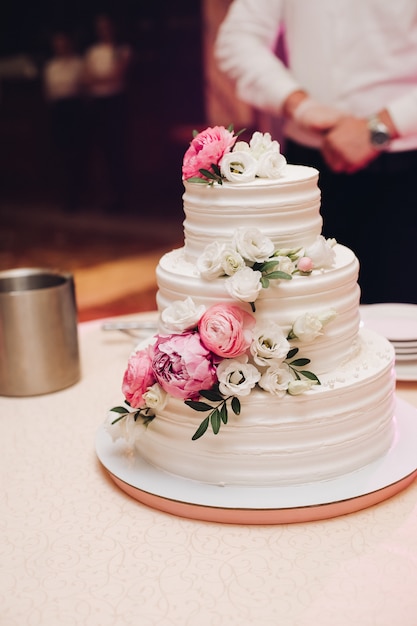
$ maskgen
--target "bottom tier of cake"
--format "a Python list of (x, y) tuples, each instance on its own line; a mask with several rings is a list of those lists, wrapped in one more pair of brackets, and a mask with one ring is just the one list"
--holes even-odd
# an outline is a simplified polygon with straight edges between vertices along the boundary
[(242, 399), (240, 415), (231, 414), (216, 436), (210, 429), (196, 441), (191, 440), (203, 416), (180, 400), (170, 399), (166, 407), (148, 426), (136, 443), (140, 456), (153, 465), (172, 474), (204, 483), (223, 485), (290, 485), (330, 479), (362, 468), (385, 454), (394, 441), (395, 433), (394, 413), (395, 397), (394, 350), (386, 339), (370, 331), (361, 329), (352, 357), (333, 371), (320, 377), (321, 385), (299, 396), (275, 397), (259, 390)]

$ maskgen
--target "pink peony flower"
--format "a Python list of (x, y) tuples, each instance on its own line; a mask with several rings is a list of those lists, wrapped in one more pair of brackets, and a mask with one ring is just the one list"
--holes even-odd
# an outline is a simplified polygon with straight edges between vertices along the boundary
[(184, 399), (198, 399), (200, 390), (209, 389), (217, 382), (216, 369), (213, 363), (213, 356), (207, 348), (201, 343), (199, 334), (195, 332), (184, 332), (186, 333), (163, 336), (159, 336), (155, 345), (155, 353), (153, 361), (153, 369), (157, 380), (164, 390), (174, 397)]
[(225, 358), (233, 358), (244, 354), (250, 345), (252, 340), (252, 329), (255, 325), (255, 318), (251, 314), (246, 312), (237, 305), (223, 304), (219, 304), (211, 307), (201, 316), (199, 323), (199, 329), (201, 340), (205, 346), (215, 354)]
[(153, 354), (154, 350), (152, 344), (143, 349), (138, 351), (131, 355), (128, 361), (127, 368), (125, 372), (122, 384), (122, 390), (125, 398), (133, 408), (142, 408), (146, 405), (142, 395), (156, 382), (152, 367)]
[(192, 140), (190, 145), (184, 156), (182, 169), (183, 179), (187, 180), (192, 177), (204, 178), (199, 171), (201, 168), (210, 169), (213, 164), (218, 165), (224, 154), (230, 152), (236, 140), (234, 133), (221, 126), (216, 126), (212, 128), (210, 127), (200, 133)]

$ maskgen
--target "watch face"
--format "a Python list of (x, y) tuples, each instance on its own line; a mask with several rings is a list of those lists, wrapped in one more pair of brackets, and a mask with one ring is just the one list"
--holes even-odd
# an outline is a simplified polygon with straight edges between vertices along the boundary
[(387, 133), (386, 132), (377, 130), (372, 133), (372, 141), (373, 145), (380, 147), (386, 145), (389, 141), (389, 137)]
[(390, 136), (389, 131), (385, 124), (381, 122), (377, 119), (370, 119), (368, 123), (368, 127), (370, 132), (370, 141), (373, 146), (377, 149), (383, 149), (390, 144)]

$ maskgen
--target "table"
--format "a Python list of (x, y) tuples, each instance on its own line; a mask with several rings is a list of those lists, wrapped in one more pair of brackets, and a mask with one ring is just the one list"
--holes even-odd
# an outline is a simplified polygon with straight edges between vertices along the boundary
[[(120, 332), (103, 332), (100, 320), (79, 325), (82, 372), (81, 381), (69, 389), (36, 398), (0, 398), (1, 483), (0, 586), (0, 625), (5, 626), (210, 626), (278, 626), (318, 626), (415, 626), (417, 622), (417, 482), (392, 498), (366, 510), (330, 520), (300, 524), (268, 526), (227, 525), (179, 518), (147, 507), (126, 495), (114, 484), (96, 458), (94, 440), (109, 407), (121, 401), (121, 381), (133, 340)], [(398, 383), (398, 395), (417, 407), (417, 383)], [(155, 313), (130, 316), (150, 320)]]

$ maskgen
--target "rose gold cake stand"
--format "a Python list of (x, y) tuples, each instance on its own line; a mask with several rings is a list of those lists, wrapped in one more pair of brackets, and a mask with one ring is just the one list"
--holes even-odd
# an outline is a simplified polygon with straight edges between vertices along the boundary
[(167, 513), (196, 520), (236, 524), (277, 524), (313, 521), (327, 519), (358, 511), (379, 503), (395, 495), (410, 485), (417, 475), (417, 409), (397, 398), (396, 423), (396, 435), (393, 445), (384, 457), (360, 470), (338, 478), (306, 484), (281, 487), (249, 487), (208, 485), (174, 476), (152, 466), (136, 455), (130, 454), (122, 441), (114, 443), (103, 426), (97, 431), (96, 450), (98, 458), (116, 485), (131, 497), (146, 505)]

